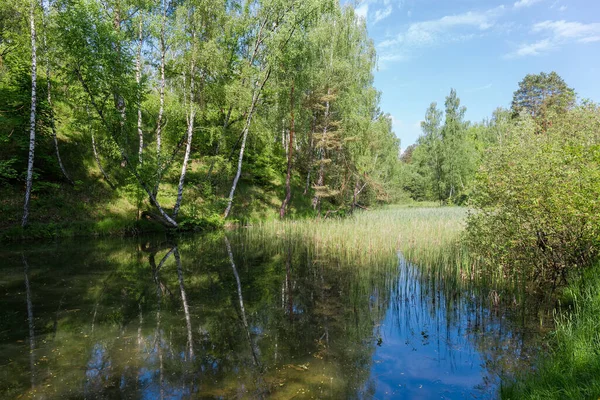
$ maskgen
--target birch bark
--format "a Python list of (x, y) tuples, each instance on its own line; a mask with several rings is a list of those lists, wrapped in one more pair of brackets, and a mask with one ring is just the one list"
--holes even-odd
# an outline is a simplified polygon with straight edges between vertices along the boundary
[(37, 56), (36, 41), (35, 18), (35, 11), (36, 1), (31, 0), (30, 5), (30, 23), (31, 45), (31, 59), (32, 63), (31, 70), (32, 85), (31, 90), (30, 128), (30, 135), (28, 161), (28, 165), (26, 183), (26, 189), (22, 222), (22, 227), (26, 226), (28, 222), (30, 200), (31, 196), (35, 148), (36, 131), (36, 102), (37, 80)]
[(259, 87), (255, 87), (251, 104), (242, 134), (242, 141), (239, 154), (237, 170), (228, 199), (228, 204), (224, 214), (224, 218), (228, 217), (231, 211), (234, 196), (239, 179), (241, 174), (243, 159), (247, 137), (255, 108), (263, 88), (269, 78), (272, 70), (269, 68), (266, 73), (265, 77)]
[(138, 155), (139, 163), (142, 164), (143, 160), (143, 146), (144, 142), (143, 138), (142, 123), (141, 98), (141, 86), (140, 88), (141, 80), (142, 58), (143, 32), (143, 23), (142, 16), (140, 16), (138, 26), (138, 44), (136, 62), (136, 81), (138, 92), (137, 107), (138, 105), (137, 114), (138, 117), (137, 122), (137, 127), (139, 142)]
[(153, 195), (156, 196), (159, 188), (162, 177), (162, 162), (161, 155), (163, 120), (165, 97), (165, 69), (166, 47), (165, 37), (166, 19), (168, 3), (164, 0), (162, 2), (162, 15), (160, 37), (160, 73), (159, 96), (159, 108), (157, 120), (156, 135), (157, 174), (157, 179), (153, 191)]
[[(194, 102), (195, 80), (195, 57), (194, 50), (192, 50), (193, 54), (190, 64), (190, 78), (189, 111), (187, 125), (187, 140), (183, 163), (179, 181), (177, 199), (173, 211), (173, 219), (176, 219), (181, 205), (186, 174), (190, 155), (193, 136), (194, 122), (196, 110)], [(192, 41), (195, 42), (195, 30), (192, 34)]]

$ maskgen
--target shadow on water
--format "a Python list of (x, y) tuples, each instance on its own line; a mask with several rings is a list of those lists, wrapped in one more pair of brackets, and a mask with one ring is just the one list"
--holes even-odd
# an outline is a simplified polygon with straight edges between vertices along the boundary
[(0, 398), (134, 398), (157, 399), (184, 398), (437, 398), (494, 397), (501, 378), (524, 366), (537, 348), (540, 335), (534, 317), (517, 309), (500, 306), (475, 289), (459, 288), (394, 255), (367, 270), (314, 252), (307, 244), (285, 238), (271, 244), (255, 243), (243, 235), (214, 235), (169, 241), (158, 237), (144, 242), (122, 241), (66, 242), (49, 246), (29, 247), (27, 252), (12, 249), (0, 252)]

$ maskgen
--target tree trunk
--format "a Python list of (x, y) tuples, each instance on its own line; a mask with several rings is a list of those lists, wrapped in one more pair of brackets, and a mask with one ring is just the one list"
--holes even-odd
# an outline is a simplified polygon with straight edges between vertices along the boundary
[[(322, 135), (321, 142), (319, 152), (320, 162), (319, 169), (319, 173), (317, 181), (317, 186), (321, 187), (324, 186), (324, 158), (325, 154), (326, 138), (329, 120), (330, 105), (329, 98), (326, 102), (324, 117), (323, 137)], [(312, 201), (313, 209), (318, 209), (320, 214), (320, 198), (316, 193)], [(331, 89), (329, 88), (327, 92), (328, 99), (331, 94)]]
[[(190, 92), (189, 97), (190, 101), (189, 108), (190, 106), (187, 124), (187, 138), (186, 149), (179, 182), (177, 199), (173, 211), (173, 218), (176, 219), (180, 208), (182, 199), (185, 179), (191, 149), (193, 134), (195, 114), (196, 111), (194, 103), (194, 86), (195, 80), (194, 76), (195, 72), (195, 61), (192, 57), (190, 68)], [(193, 41), (195, 38), (195, 34), (194, 32), (192, 39)]]
[(232, 207), (233, 199), (238, 182), (241, 175), (244, 151), (249, 130), (255, 108), (261, 93), (271, 73), (271, 69), (269, 68), (260, 86), (261, 87), (255, 87), (251, 105), (248, 114), (242, 134), (242, 142), (239, 155), (237, 170), (228, 199), (228, 204), (224, 214), (224, 218), (228, 218)]
[(46, 66), (47, 92), (47, 99), (49, 110), (51, 133), (59, 166), (66, 180), (72, 185), (74, 185), (73, 181), (67, 173), (61, 158), (59, 150), (53, 109), (52, 105), (51, 90), (51, 70), (49, 56), (49, 51), (47, 43), (46, 21), (47, 17), (47, 12), (44, 8), (42, 15), (43, 37), (43, 45), (45, 50)]
[(91, 137), (92, 143), (92, 147), (94, 156), (96, 163), (108, 185), (109, 185), (114, 191), (115, 187), (108, 177), (107, 173), (106, 173), (101, 164), (95, 141), (95, 137), (93, 131), (92, 132)]
[(294, 114), (294, 92), (295, 86), (293, 80), (292, 82), (290, 98), (290, 128), (288, 144), (288, 158), (286, 180), (286, 195), (282, 203), (280, 210), (280, 218), (282, 219), (285, 217), (286, 209), (288, 206), (291, 199), (291, 176), (293, 157), (293, 146), (295, 125)]
[(316, 115), (313, 115), (313, 120), (311, 129), (310, 134), (309, 142), (308, 157), (308, 169), (306, 182), (305, 189), (302, 195), (307, 195), (310, 185), (311, 176), (313, 159), (314, 143), (314, 134), (316, 127)]
[(153, 196), (157, 195), (162, 177), (162, 166), (161, 153), (163, 120), (165, 96), (165, 68), (166, 48), (165, 37), (166, 19), (168, 4), (163, 0), (162, 5), (163, 6), (160, 37), (160, 56), (161, 60), (160, 67), (159, 105), (158, 117), (157, 117), (156, 140), (157, 170), (157, 177), (155, 185), (153, 189)]
[(36, 42), (35, 19), (34, 20), (36, 1), (31, 0), (30, 7), (30, 22), (31, 44), (31, 62), (32, 60), (31, 73), (32, 82), (31, 91), (30, 129), (29, 153), (28, 158), (28, 165), (26, 183), (26, 189), (24, 205), (24, 210), (22, 220), (22, 227), (26, 226), (28, 222), (29, 211), (29, 207), (32, 185), (35, 147), (36, 113), (36, 101), (37, 79), (37, 61)]
[[(177, 228), (178, 226), (175, 220), (168, 215), (161, 206), (156, 197), (152, 192), (151, 188), (146, 184), (135, 168), (131, 168), (127, 155), (122, 147), (118, 146), (120, 154), (125, 166), (136, 179), (147, 194), (150, 200), (151, 204), (157, 208), (162, 218), (172, 227)], [(109, 122), (104, 118), (104, 114), (102, 110), (95, 101), (95, 100), (87, 84), (83, 78), (80, 71), (76, 70), (79, 80), (90, 99), (91, 103), (95, 109), (101, 121), (114, 141), (118, 144), (117, 138)]]
[(138, 27), (138, 45), (136, 61), (136, 81), (138, 93), (138, 106), (137, 113), (138, 117), (137, 124), (137, 128), (139, 139), (139, 146), (138, 153), (139, 163), (142, 164), (143, 160), (143, 140), (142, 121), (141, 98), (141, 88), (140, 86), (141, 82), (142, 56), (143, 34), (143, 24), (141, 15), (140, 15)]

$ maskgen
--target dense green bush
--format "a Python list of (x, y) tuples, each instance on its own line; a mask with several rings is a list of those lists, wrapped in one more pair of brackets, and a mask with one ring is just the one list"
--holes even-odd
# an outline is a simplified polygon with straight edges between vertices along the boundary
[(590, 265), (597, 254), (597, 246), (600, 236), (600, 110), (597, 105), (586, 104), (563, 115), (555, 117), (547, 132), (537, 135), (534, 122), (527, 116), (520, 117), (509, 129), (503, 141), (488, 151), (476, 181), (471, 204), (474, 210), (468, 220), (467, 238), (474, 252), (486, 264), (496, 266), (503, 275), (518, 274), (524, 278), (555, 281), (565, 279), (569, 270)]

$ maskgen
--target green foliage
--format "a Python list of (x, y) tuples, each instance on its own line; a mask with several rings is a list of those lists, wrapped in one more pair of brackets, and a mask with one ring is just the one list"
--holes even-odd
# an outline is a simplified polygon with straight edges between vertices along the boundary
[[(74, 195), (88, 212), (82, 219), (99, 218), (108, 211), (132, 218), (144, 211), (163, 217), (171, 212), (183, 177), (182, 218), (223, 213), (237, 167), (242, 138), (247, 133), (240, 185), (256, 187), (249, 199), (234, 198), (233, 218), (247, 215), (242, 206), (255, 203), (256, 209), (275, 206), (274, 195), (281, 196), (290, 142), (293, 150), (290, 158), (292, 187), (289, 215), (313, 214), (295, 207), (309, 207), (313, 198), (323, 198), (325, 208), (351, 208), (354, 202), (367, 205), (403, 198), (397, 154), (399, 142), (392, 131), (390, 118), (379, 110), (379, 94), (372, 85), (376, 50), (354, 8), (329, 0), (295, 1), (292, 8), (288, 0), (140, 2), (136, 0), (64, 0), (47, 2), (36, 10), (35, 22), (40, 44), (38, 51), (38, 104), (34, 196), (31, 207), (32, 223), (52, 201), (44, 201), (62, 190)], [(11, 186), (11, 214), (16, 212), (17, 195), (27, 163), (28, 137), (31, 79), (31, 55), (27, 4), (16, 0), (8, 0), (0, 8), (0, 181)], [(74, 187), (67, 185), (56, 156), (59, 152)], [(58, 209), (49, 220), (82, 218), (82, 214), (63, 215)], [(190, 147), (186, 142), (188, 125), (194, 127)], [(184, 150), (189, 150), (189, 161), (184, 172)], [(292, 117), (295, 124), (293, 139), (289, 140)]]
[(528, 74), (519, 84), (519, 88), (514, 94), (512, 104), (513, 117), (517, 117), (522, 114), (530, 115), (538, 124), (540, 130), (545, 131), (555, 115), (564, 113), (575, 105), (575, 93), (555, 71), (548, 74), (543, 72), (539, 74)]
[(475, 210), (468, 220), (468, 240), (474, 252), (486, 264), (496, 266), (500, 273), (507, 275), (515, 275), (528, 279), (563, 281), (571, 270), (588, 266), (596, 256), (600, 237), (600, 122), (600, 110), (595, 104), (579, 107), (566, 113), (549, 127), (545, 135), (537, 135), (537, 126), (531, 118), (522, 118), (508, 132), (502, 143), (492, 147), (486, 154), (473, 192), (472, 205)]
[(188, 231), (200, 232), (216, 230), (223, 227), (225, 222), (222, 216), (218, 214), (212, 214), (212, 215), (183, 219), (179, 225), (179, 231), (183, 232)]
[(470, 182), (474, 176), (478, 158), (477, 145), (469, 128), (469, 123), (464, 121), (465, 107), (460, 105), (460, 100), (453, 88), (445, 100), (445, 112), (440, 111), (435, 102), (431, 104), (426, 113), (425, 119), (421, 124), (423, 134), (418, 140), (416, 147), (410, 149), (410, 157), (405, 157), (404, 163), (408, 165), (409, 172), (406, 176), (405, 187), (411, 194), (413, 199), (421, 200), (426, 199), (433, 199), (451, 204), (461, 204), (465, 202)]
[(17, 178), (18, 174), (14, 167), (13, 167), (17, 160), (16, 158), (12, 158), (7, 160), (0, 160), (0, 182), (4, 181), (5, 182), (9, 181), (13, 179)]

